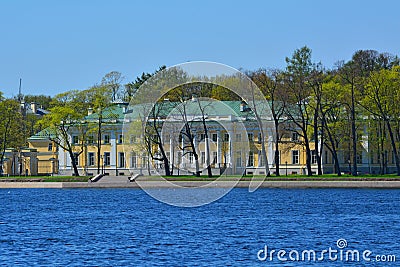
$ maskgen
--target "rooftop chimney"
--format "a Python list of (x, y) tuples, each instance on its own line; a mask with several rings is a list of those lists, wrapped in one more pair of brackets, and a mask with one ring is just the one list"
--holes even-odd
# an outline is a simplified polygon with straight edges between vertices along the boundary
[(93, 109), (94, 108), (90, 107), (88, 109), (88, 116), (92, 115), (93, 113)]
[(33, 102), (29, 105), (31, 105), (31, 109), (34, 115), (35, 114), (37, 113), (37, 104), (34, 102)]

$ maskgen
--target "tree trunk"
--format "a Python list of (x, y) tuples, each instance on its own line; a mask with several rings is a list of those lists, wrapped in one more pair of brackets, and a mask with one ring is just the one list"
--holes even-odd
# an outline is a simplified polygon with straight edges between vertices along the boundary
[(74, 171), (74, 176), (79, 176), (79, 172), (75, 161), (75, 157), (73, 153), (72, 148), (69, 148), (68, 151), (71, 161), (72, 166)]
[(0, 176), (3, 176), (3, 169), (4, 159), (5, 151), (7, 147), (7, 139), (9, 126), (11, 122), (11, 118), (9, 118), (5, 126), (5, 130), (3, 134), (3, 145), (1, 154), (0, 163)]
[(306, 152), (306, 162), (307, 172), (307, 176), (312, 176), (311, 158), (311, 151), (309, 141), (307, 136), (305, 132), (304, 134), (305, 134), (304, 136)]
[(318, 126), (318, 116), (319, 118), (318, 108), (316, 108), (314, 114), (314, 122), (313, 126), (314, 130), (314, 140), (315, 146), (316, 162), (318, 166), (318, 170), (317, 175), (322, 175), (322, 170), (320, 156), (319, 149), (319, 145)]
[(355, 109), (355, 102), (354, 89), (354, 85), (352, 85), (351, 90), (351, 111), (350, 109), (351, 115), (351, 126), (352, 146), (352, 153), (353, 163), (352, 174), (353, 176), (357, 176), (358, 175), (357, 166), (357, 139), (356, 128)]
[[(332, 135), (329, 129), (326, 129), (326, 131), (328, 135), (329, 141), (331, 145), (331, 153), (334, 160), (335, 170), (339, 177), (340, 175), (341, 177), (341, 171), (339, 162), (336, 147), (336, 145)], [(326, 123), (325, 118), (323, 122), (324, 124)]]
[(320, 137), (321, 142), (321, 146), (319, 147), (319, 151), (317, 153), (317, 159), (316, 157), (318, 168), (318, 175), (323, 175), (322, 162), (322, 156), (321, 154), (324, 148), (324, 142), (325, 144), (324, 135), (324, 130), (322, 127), (321, 132), (321, 139)]
[(196, 176), (196, 177), (200, 177), (199, 162), (197, 153), (195, 153), (194, 156), (195, 160)]
[(397, 175), (400, 176), (400, 164), (398, 155), (397, 150), (395, 139), (392, 129), (391, 124), (390, 126), (390, 122), (386, 117), (385, 121), (388, 129), (391, 142), (391, 144), (394, 156), (397, 171)]
[(171, 176), (170, 168), (169, 165), (169, 161), (167, 157), (165, 155), (163, 158), (164, 167), (166, 176)]
[(212, 176), (212, 172), (210, 162), (210, 153), (209, 144), (208, 133), (208, 129), (206, 125), (205, 116), (204, 118), (204, 113), (202, 110), (202, 121), (205, 138), (206, 154), (206, 159), (207, 173), (209, 178), (213, 177)]
[(277, 121), (275, 121), (275, 154), (274, 153), (275, 160), (276, 176), (280, 176), (280, 169), (279, 152), (279, 127)]

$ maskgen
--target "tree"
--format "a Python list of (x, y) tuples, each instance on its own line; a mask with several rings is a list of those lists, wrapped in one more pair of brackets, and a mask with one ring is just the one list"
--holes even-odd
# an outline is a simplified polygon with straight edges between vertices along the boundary
[(341, 177), (341, 171), (338, 153), (340, 146), (348, 135), (348, 124), (344, 106), (343, 104), (346, 94), (343, 88), (338, 81), (338, 77), (332, 72), (327, 78), (322, 85), (321, 109), (320, 114), (322, 128), (326, 135), (327, 140), (323, 143), (331, 153), (334, 165), (334, 171)]
[(307, 175), (312, 176), (311, 161), (311, 157), (310, 140), (308, 136), (309, 132), (309, 127), (312, 119), (312, 115), (308, 107), (312, 90), (309, 82), (309, 78), (312, 70), (311, 55), (311, 49), (305, 46), (299, 49), (295, 50), (291, 58), (286, 58), (287, 65), (285, 75), (285, 83), (288, 94), (287, 104), (285, 104), (285, 114), (299, 130), (299, 135), (303, 138), (306, 151), (306, 159)]
[[(167, 157), (161, 133), (163, 126), (163, 120), (166, 116), (165, 111), (169, 109), (168, 105), (160, 98), (170, 89), (172, 84), (176, 84), (176, 80), (181, 79), (184, 74), (175, 68), (169, 69), (167, 70), (165, 66), (161, 66), (154, 74), (149, 75), (143, 74), (142, 77), (138, 77), (135, 82), (137, 88), (135, 92), (135, 97), (131, 99), (131, 104), (133, 107), (137, 107), (134, 120), (140, 120), (141, 130), (144, 144), (147, 154), (154, 160), (162, 162), (166, 176), (171, 176), (171, 171), (168, 157)], [(126, 132), (131, 132), (130, 128), (135, 127), (136, 123), (131, 123), (127, 125)]]
[(25, 142), (23, 132), (23, 120), (22, 115), (20, 112), (20, 107), (18, 102), (14, 100), (10, 99), (5, 100), (0, 100), (0, 147), (1, 151), (0, 158), (0, 175), (4, 174), (3, 173), (3, 165), (5, 154), (6, 149), (10, 147), (20, 148)]
[(24, 98), (25, 102), (28, 103), (36, 103), (44, 109), (49, 109), (51, 106), (52, 97), (51, 96), (43, 95), (25, 95)]
[(384, 69), (372, 72), (365, 80), (365, 86), (364, 97), (362, 101), (362, 106), (378, 119), (383, 121), (388, 131), (391, 145), (398, 175), (400, 176), (400, 163), (398, 153), (399, 149), (396, 143), (396, 139), (393, 126), (400, 123), (398, 104), (400, 100), (400, 96), (399, 92), (400, 88), (400, 67), (396, 67), (392, 70), (388, 70)]
[(240, 100), (240, 98), (232, 91), (223, 86), (217, 85), (213, 87), (211, 93), (211, 98), (222, 101), (227, 101)]
[[(197, 152), (197, 148), (195, 143), (196, 133), (194, 130), (194, 126), (192, 125), (196, 122), (192, 120), (189, 120), (189, 116), (194, 114), (188, 114), (188, 106), (192, 100), (184, 100), (182, 99), (180, 103), (175, 109), (177, 109), (180, 113), (183, 125), (183, 130), (182, 128), (181, 133), (187, 141), (187, 146), (185, 143), (181, 149), (184, 151), (186, 151), (185, 154), (191, 153), (193, 155), (195, 163), (195, 174), (198, 178), (200, 176), (199, 161), (199, 156)], [(196, 101), (198, 100), (193, 100)]]
[(343, 103), (346, 105), (349, 115), (351, 146), (351, 151), (352, 175), (355, 176), (358, 174), (357, 163), (357, 159), (359, 138), (357, 132), (357, 115), (361, 114), (359, 104), (365, 91), (364, 80), (369, 76), (371, 72), (383, 69), (389, 69), (393, 66), (398, 65), (399, 59), (388, 54), (378, 52), (374, 50), (359, 50), (354, 53), (351, 60), (345, 63), (343, 61), (337, 63), (337, 73), (341, 79), (341, 84), (347, 92), (347, 101)]
[(202, 106), (201, 101), (197, 101), (199, 110), (200, 110), (201, 116), (201, 121), (203, 128), (205, 140), (205, 155), (206, 159), (207, 173), (208, 177), (212, 178), (212, 172), (210, 158), (210, 149), (209, 140), (208, 129), (206, 121), (207, 113), (206, 115), (206, 110), (208, 106), (209, 105), (203, 105)]
[(125, 84), (124, 99), (125, 101), (129, 102), (134, 95), (135, 95), (142, 84), (144, 83), (151, 77), (155, 74), (166, 69), (166, 66), (164, 65), (160, 67), (153, 73), (142, 73), (141, 76), (136, 77), (135, 81)]
[(324, 129), (321, 125), (322, 106), (323, 88), (323, 84), (326, 76), (325, 71), (321, 63), (317, 64), (314, 64), (310, 73), (309, 82), (312, 89), (311, 96), (309, 104), (309, 108), (313, 110), (311, 112), (313, 115), (312, 124), (313, 132), (314, 146), (314, 150), (316, 158), (316, 162), (318, 167), (317, 174), (322, 176), (322, 159), (320, 151), (323, 151), (324, 139)]
[(75, 144), (73, 144), (71, 139), (70, 134), (73, 129), (78, 129), (79, 137), (79, 144), (77, 144), (80, 150), (76, 153), (79, 155), (84, 151), (85, 135), (87, 131), (87, 125), (81, 122), (84, 116), (86, 110), (79, 91), (73, 90), (55, 96), (51, 104), (50, 113), (43, 116), (43, 118), (38, 122), (44, 130), (43, 131), (47, 138), (58, 146), (66, 151), (69, 155), (75, 176), (79, 176), (75, 154)]
[[(156, 105), (152, 106), (151, 110), (146, 119), (145, 127), (144, 132), (144, 137), (147, 149), (148, 154), (150, 155), (153, 160), (161, 161), (163, 163), (166, 176), (171, 176), (171, 173), (169, 164), (169, 160), (167, 156), (165, 151), (164, 144), (161, 133), (163, 126), (163, 122), (161, 119), (165, 118), (164, 111), (165, 113), (165, 109), (168, 109), (166, 102), (160, 102)], [(153, 145), (155, 145), (157, 149), (155, 152)]]
[(101, 85), (107, 87), (111, 92), (111, 101), (115, 101), (116, 99), (120, 97), (121, 84), (124, 78), (120, 72), (114, 71), (112, 71), (108, 73), (102, 78)]
[[(103, 126), (107, 121), (111, 119), (116, 118), (116, 116), (110, 108), (112, 104), (112, 97), (114, 94), (112, 87), (103, 85), (96, 85), (81, 92), (82, 99), (85, 99), (87, 107), (91, 107), (95, 112), (93, 116), (94, 121), (89, 121), (89, 132), (93, 132), (96, 136), (97, 158), (97, 174), (101, 173), (100, 172), (101, 164), (101, 153), (102, 139), (103, 133), (107, 128)], [(108, 109), (108, 118), (104, 118), (104, 111)]]
[(284, 114), (284, 99), (286, 96), (282, 86), (282, 75), (281, 71), (277, 70), (271, 70), (259, 69), (258, 71), (247, 73), (264, 94), (269, 103), (274, 123), (274, 138), (275, 148), (274, 159), (276, 171), (276, 175), (280, 176), (279, 143), (281, 138), (280, 129), (281, 120)]

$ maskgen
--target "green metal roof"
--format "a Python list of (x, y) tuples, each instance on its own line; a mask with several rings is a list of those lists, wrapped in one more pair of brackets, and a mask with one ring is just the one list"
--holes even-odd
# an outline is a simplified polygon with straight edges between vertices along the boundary
[[(123, 111), (124, 111), (123, 105), (114, 105), (112, 106), (107, 108), (103, 110), (102, 115), (103, 119), (106, 120), (123, 120), (125, 115)], [(97, 121), (99, 117), (97, 112), (96, 114), (96, 112), (92, 114), (87, 116), (86, 115), (84, 119), (88, 121)]]
[(34, 135), (27, 139), (30, 140), (45, 140), (49, 138), (49, 136), (51, 137), (55, 137), (55, 134), (53, 130), (49, 128), (47, 128), (43, 130)]
[[(251, 120), (254, 119), (254, 113), (250, 110), (240, 111), (242, 101), (218, 101), (196, 100), (189, 100), (183, 103), (166, 101), (158, 103), (154, 105), (151, 103), (147, 103), (131, 106), (127, 106), (126, 103), (119, 103), (104, 109), (102, 113), (104, 122), (112, 124), (116, 123), (121, 124), (124, 120), (126, 114), (132, 120), (138, 119), (138, 116), (146, 111), (148, 116), (152, 117), (150, 111), (153, 106), (156, 110), (155, 114), (160, 117), (164, 118), (170, 115), (175, 116), (181, 115), (179, 111), (184, 104), (185, 106), (187, 116), (201, 116), (201, 112), (199, 108), (199, 104), (204, 110), (206, 116), (231, 116), (244, 117)], [(55, 134), (51, 129), (47, 128), (29, 138), (29, 140), (41, 140), (48, 139), (49, 133), (55, 137)], [(98, 113), (95, 113), (85, 116), (83, 121), (88, 122), (95, 122), (99, 118)]]

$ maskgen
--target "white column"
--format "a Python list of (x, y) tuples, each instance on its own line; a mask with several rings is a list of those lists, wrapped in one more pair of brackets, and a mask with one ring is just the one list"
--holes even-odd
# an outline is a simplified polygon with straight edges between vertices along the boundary
[(205, 160), (204, 158), (205, 162), (204, 160), (205, 164), (205, 167), (209, 167), (206, 165), (211, 163), (209, 161), (210, 157), (209, 152), (210, 154), (208, 142), (210, 140), (206, 139), (204, 140), (205, 150)]
[(66, 165), (66, 161), (65, 152), (63, 148), (59, 147), (58, 152), (59, 168), (61, 170), (65, 170)]
[(229, 136), (229, 149), (228, 158), (228, 162), (231, 168), (232, 167), (233, 167), (232, 161), (233, 155), (232, 149), (233, 151), (232, 142), (233, 132), (231, 131), (228, 132)]
[(182, 136), (181, 145), (182, 149), (181, 160), (180, 158), (181, 163), (179, 167), (181, 168), (185, 168), (186, 166), (186, 162), (184, 162), (185, 157), (184, 156), (185, 151), (184, 150), (184, 137), (185, 136), (181, 135)]
[(222, 149), (221, 143), (220, 130), (217, 130), (217, 162), (218, 168), (221, 163), (221, 159)]
[(174, 163), (173, 161), (175, 157), (174, 156), (173, 142), (173, 138), (172, 140), (171, 136), (170, 134), (170, 141), (169, 139), (170, 146), (169, 150), (170, 154), (169, 152), (170, 156), (169, 161), (170, 169)]
[(115, 168), (117, 163), (116, 161), (117, 155), (117, 144), (116, 146), (118, 135), (117, 133), (112, 131), (110, 134), (110, 147), (111, 145), (110, 154), (110, 168)]

